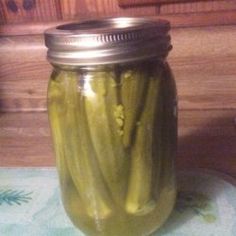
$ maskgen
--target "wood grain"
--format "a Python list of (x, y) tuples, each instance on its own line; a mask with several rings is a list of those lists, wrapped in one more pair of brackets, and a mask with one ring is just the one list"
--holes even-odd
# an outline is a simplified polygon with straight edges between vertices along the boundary
[(0, 166), (47, 166), (54, 165), (53, 153), (50, 136), (46, 113), (0, 113)]
[(0, 24), (4, 24), (6, 16), (5, 18), (4, 8), (3, 10), (3, 4), (1, 0), (0, 2)]
[[(174, 73), (176, 79), (179, 95), (179, 105), (180, 109), (232, 109), (236, 108), (236, 46), (235, 42), (236, 34), (236, 26), (231, 26), (223, 27), (219, 27), (175, 29), (171, 31), (174, 48), (170, 54), (169, 61)], [(0, 111), (42, 111), (46, 110), (46, 93), (48, 81), (52, 68), (46, 60), (46, 49), (44, 45), (43, 36), (16, 36), (12, 37), (0, 37)]]
[(0, 36), (14, 36), (33, 35), (40, 35), (44, 33), (44, 31), (48, 29), (49, 28), (58, 26), (58, 25), (70, 23), (72, 21), (53, 21), (51, 22), (37, 22), (13, 24), (6, 24), (0, 25)]
[[(71, 20), (86, 19), (98, 17), (105, 17), (119, 15), (139, 16), (142, 15), (152, 15), (156, 14), (156, 6), (129, 9), (123, 9), (118, 6), (118, 2), (114, 0), (99, 0), (95, 1), (91, 0), (54, 0), (50, 1), (40, 0), (0, 0), (0, 13), (2, 13), (0, 18), (2, 23), (8, 24), (11, 23), (20, 23), (41, 22), (67, 20)], [(28, 2), (28, 6), (31, 2), (35, 3), (30, 7), (25, 7), (23, 2)]]
[(62, 16), (64, 20), (71, 19), (78, 17), (78, 14), (79, 16), (81, 12), (84, 12), (85, 15), (87, 12), (87, 8), (86, 4), (84, 0), (69, 0), (71, 1), (60, 0), (60, 4), (61, 8)]
[(236, 25), (236, 11), (234, 10), (226, 10), (228, 11), (207, 12), (199, 12), (195, 13), (195, 12), (191, 13), (179, 14), (169, 14), (159, 13), (161, 14), (157, 17), (153, 17), (156, 18), (160, 18), (165, 19), (169, 21), (173, 27), (189, 27), (210, 26), (231, 25)]
[[(10, 24), (14, 23), (18, 24), (26, 23), (26, 29), (19, 25), (20, 32), (28, 32), (33, 33), (32, 22), (36, 24), (35, 32), (38, 33), (39, 30), (43, 31), (42, 27), (42, 22), (45, 22), (47, 28), (47, 22), (56, 21), (72, 21), (85, 20), (103, 17), (118, 16), (148, 16), (161, 17), (170, 20), (173, 26), (200, 26), (213, 25), (236, 24), (236, 0), (208, 0), (204, 1), (190, 0), (184, 0), (183, 4), (181, 0), (160, 0), (163, 2), (168, 2), (179, 1), (176, 3), (160, 4), (156, 4), (157, 0), (143, 0), (139, 1), (135, 0), (127, 0), (132, 4), (148, 2), (155, 2), (155, 5), (147, 6), (139, 6), (122, 8), (118, 6), (118, 1), (112, 0), (99, 0), (95, 1), (91, 0), (70, 0), (66, 1), (62, 0), (54, 0), (50, 1), (40, 0), (0, 0), (0, 24)], [(1, 25), (4, 29), (0, 31), (8, 31), (12, 33), (12, 29), (6, 29), (6, 26)], [(13, 25), (12, 27), (16, 30), (18, 28)], [(24, 4), (25, 1), (28, 4)]]
[(5, 111), (30, 111), (32, 110), (37, 111), (46, 110), (46, 100), (47, 84), (52, 68), (46, 60), (46, 50), (42, 36), (36, 36), (32, 37), (28, 36), (15, 36), (17, 37), (1, 38), (0, 41), (0, 51), (1, 55), (0, 60), (0, 110)]
[[(157, 19), (162, 18), (170, 21), (172, 28), (195, 27), (203, 26), (207, 26), (236, 25), (236, 10), (226, 10), (228, 11), (210, 12), (205, 12), (177, 14), (163, 14), (163, 13), (158, 16), (153, 15), (148, 17), (153, 19)], [(0, 25), (0, 36), (8, 36), (31, 35), (36, 35), (43, 34), (46, 29), (60, 25), (69, 23), (77, 21), (88, 20), (92, 18), (97, 18), (92, 14), (93, 16), (84, 15), (84, 16), (77, 17), (73, 20), (69, 20), (48, 22), (33, 22), (13, 24), (6, 24)]]
[(166, 4), (175, 3), (179, 4), (177, 3), (187, 2), (191, 2), (202, 1), (200, 0), (118, 0), (119, 4), (119, 6), (124, 7), (129, 7), (138, 6), (149, 5)]
[(236, 90), (235, 79), (236, 65), (235, 63), (236, 47), (235, 43), (236, 33), (231, 27), (211, 27), (213, 28), (184, 29), (178, 29), (172, 30), (172, 36), (174, 48), (169, 57), (169, 61), (175, 74), (179, 91), (180, 103), (180, 107), (184, 109), (196, 109), (229, 108), (234, 108), (236, 104)]
[(177, 86), (179, 94), (179, 105), (180, 109), (219, 109), (217, 108), (225, 109), (229, 109), (236, 108), (236, 88), (235, 73), (236, 63), (235, 59), (231, 58), (224, 58), (225, 62), (222, 63), (222, 61), (218, 59), (210, 58), (205, 59), (201, 57), (202, 58), (194, 59), (188, 58), (192, 61), (182, 60), (184, 61), (179, 60), (171, 63), (172, 68), (177, 82)]
[(180, 117), (179, 128), (180, 126), (177, 166), (180, 168), (190, 168), (194, 167), (214, 169), (228, 173), (236, 177), (236, 148), (235, 144), (236, 140), (236, 124), (235, 120), (236, 116), (236, 110), (226, 111), (215, 110), (207, 111), (201, 111), (180, 111)]
[(213, 0), (209, 1), (207, 0), (205, 1), (186, 1), (183, 3), (161, 4), (160, 9), (160, 14), (172, 14), (199, 13), (208, 12), (206, 13), (213, 12), (217, 12), (235, 10), (236, 8), (236, 1), (234, 0), (220, 0), (222, 1), (217, 0)]
[[(213, 110), (209, 111), (199, 110), (181, 110), (179, 113), (179, 140), (177, 164), (178, 168), (194, 168), (198, 167), (215, 169), (232, 175), (236, 178), (236, 150), (235, 146), (236, 140), (236, 123), (235, 125), (236, 110)], [(47, 113), (0, 113), (0, 166), (50, 166), (54, 165), (54, 157), (48, 122)]]
[(91, 0), (82, 0), (74, 1), (76, 0), (64, 1), (62, 0), (61, 2), (63, 19), (88, 19), (101, 17), (120, 16), (138, 16), (155, 15), (157, 10), (157, 6), (147, 6), (140, 8), (139, 7), (127, 9), (123, 9), (118, 6), (118, 2), (114, 0), (99, 0), (95, 1)]
[(41, 0), (23, 0), (25, 1), (19, 0), (0, 0), (1, 11), (0, 12), (2, 12), (2, 21), (5, 23), (9, 23), (31, 22), (44, 21), (42, 22), (49, 21), (58, 20), (62, 19), (60, 8), (59, 0), (53, 0), (49, 1)]

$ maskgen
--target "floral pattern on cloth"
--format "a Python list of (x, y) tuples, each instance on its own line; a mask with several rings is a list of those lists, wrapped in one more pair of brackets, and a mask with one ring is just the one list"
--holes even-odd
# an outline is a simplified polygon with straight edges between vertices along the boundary
[[(73, 226), (66, 214), (61, 203), (57, 174), (55, 168), (0, 168), (0, 235), (9, 236), (83, 236), (85, 235)], [(185, 171), (178, 173), (178, 194), (175, 208), (166, 223), (156, 232), (151, 235), (154, 236), (236, 236), (236, 189), (234, 180), (215, 171), (196, 170), (194, 171)]]

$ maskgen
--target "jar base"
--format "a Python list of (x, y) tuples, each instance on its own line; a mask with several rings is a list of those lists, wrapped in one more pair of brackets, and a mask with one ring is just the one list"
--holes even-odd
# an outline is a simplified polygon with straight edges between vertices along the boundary
[(147, 236), (152, 234), (158, 230), (164, 223), (167, 219), (171, 213), (175, 203), (176, 192), (174, 188), (164, 188), (161, 193), (159, 199), (157, 203), (157, 207), (151, 212), (145, 215), (141, 216), (134, 215), (128, 214), (123, 211), (116, 212), (115, 216), (105, 219), (97, 220), (90, 217), (85, 216), (75, 204), (70, 204), (72, 203), (67, 201), (70, 199), (64, 199), (64, 205), (67, 213), (73, 224), (78, 228), (84, 233), (89, 236)]

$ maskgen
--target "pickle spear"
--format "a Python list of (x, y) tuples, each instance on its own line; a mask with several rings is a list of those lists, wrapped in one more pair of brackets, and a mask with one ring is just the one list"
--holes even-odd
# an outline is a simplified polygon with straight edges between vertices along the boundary
[(79, 90), (78, 92), (78, 80), (76, 72), (67, 72), (64, 74), (66, 95), (65, 94), (66, 104), (66, 119), (65, 119), (67, 131), (66, 139), (67, 151), (67, 162), (70, 173), (79, 195), (81, 198), (89, 216), (93, 218), (97, 221), (108, 217), (112, 212), (111, 201), (109, 192), (105, 183), (95, 156), (95, 152), (90, 138), (84, 105), (83, 96)]
[(65, 152), (64, 140), (65, 136), (64, 131), (64, 126), (63, 128), (64, 123), (63, 119), (65, 110), (64, 103), (64, 99), (65, 93), (63, 85), (61, 84), (62, 78), (58, 72), (54, 71), (51, 80), (49, 81), (48, 90), (48, 105), (49, 117), (51, 129), (53, 140), (54, 145), (54, 149), (56, 156), (56, 160), (57, 168), (59, 173), (60, 181), (63, 186), (67, 184), (70, 180), (70, 176), (67, 168)]
[[(129, 160), (126, 155), (122, 142), (122, 136), (119, 132), (120, 128), (117, 123), (117, 117), (114, 116), (113, 111), (118, 105), (116, 82), (114, 73), (108, 71), (106, 72), (100, 72), (92, 72), (86, 75), (85, 83), (84, 87), (86, 87), (84, 94), (84, 98), (87, 122), (88, 122), (89, 132), (96, 155), (97, 160), (105, 181), (111, 193), (114, 200), (119, 203), (124, 203), (127, 182), (128, 164)], [(122, 127), (122, 118), (119, 123)]]
[(148, 82), (147, 77), (148, 77), (148, 73), (146, 68), (142, 69), (135, 68), (132, 70), (124, 70), (124, 71), (121, 75), (121, 93), (122, 103), (124, 107), (125, 116), (123, 132), (123, 143), (125, 147), (130, 147), (132, 143), (135, 128), (141, 112), (143, 105), (144, 98), (147, 91), (147, 86)]
[(147, 78), (149, 81), (148, 87), (148, 91), (146, 97), (144, 106), (136, 132), (134, 143), (132, 147), (131, 154), (131, 167), (129, 181), (129, 186), (127, 194), (126, 203), (125, 207), (127, 212), (131, 214), (143, 215), (153, 210), (156, 205), (155, 200), (153, 200), (152, 186), (153, 182), (152, 175), (153, 177), (153, 155), (154, 143), (153, 136), (155, 119), (159, 101), (160, 97), (160, 78)]

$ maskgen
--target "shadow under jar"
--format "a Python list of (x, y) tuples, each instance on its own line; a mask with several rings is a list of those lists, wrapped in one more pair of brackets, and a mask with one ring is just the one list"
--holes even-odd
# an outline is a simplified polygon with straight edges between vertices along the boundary
[(46, 45), (48, 49), (48, 60), (54, 66), (48, 89), (48, 110), (60, 182), (63, 203), (66, 211), (72, 222), (87, 235), (102, 236), (138, 236), (148, 235), (160, 227), (168, 217), (174, 205), (176, 192), (175, 185), (174, 161), (176, 153), (177, 123), (176, 88), (171, 71), (166, 61), (166, 57), (171, 47), (168, 32), (170, 28), (169, 23), (163, 20), (155, 21), (143, 18), (110, 18), (101, 20), (63, 25), (46, 31), (45, 36)]

